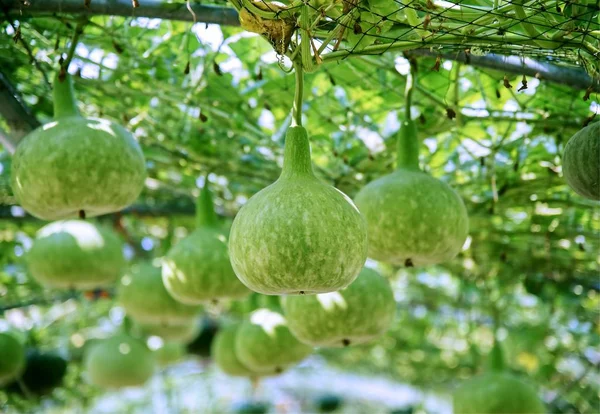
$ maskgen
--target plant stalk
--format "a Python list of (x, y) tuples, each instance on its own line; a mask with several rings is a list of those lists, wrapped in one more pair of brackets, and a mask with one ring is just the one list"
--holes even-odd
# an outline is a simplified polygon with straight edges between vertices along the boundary
[(303, 94), (304, 84), (302, 63), (296, 61), (294, 62), (295, 76), (295, 90), (294, 101), (292, 111), (292, 126), (302, 126), (302, 112)]

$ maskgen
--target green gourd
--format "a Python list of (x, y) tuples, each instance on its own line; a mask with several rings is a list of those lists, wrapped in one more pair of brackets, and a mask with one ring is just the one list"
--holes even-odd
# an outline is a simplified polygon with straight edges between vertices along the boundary
[(545, 408), (536, 391), (531, 385), (504, 371), (504, 361), (500, 344), (496, 342), (490, 356), (488, 371), (465, 382), (455, 392), (453, 398), (453, 411), (457, 414), (542, 414), (546, 412)]
[(88, 379), (92, 384), (104, 388), (119, 388), (144, 385), (154, 372), (156, 363), (154, 355), (143, 342), (124, 334), (118, 334), (94, 345), (84, 357), (84, 370)]
[(143, 189), (146, 176), (145, 160), (139, 145), (128, 131), (114, 123), (103, 119), (85, 118), (80, 115), (75, 104), (71, 77), (67, 75), (63, 80), (57, 75), (54, 84), (54, 121), (41, 126), (24, 138), (17, 148), (13, 157), (11, 172), (11, 183), (15, 196), (23, 208), (35, 217), (45, 220), (56, 220), (80, 217), (91, 217), (118, 211), (133, 203)]
[(296, 338), (305, 343), (313, 346), (336, 347), (365, 343), (370, 341), (385, 333), (392, 323), (395, 313), (396, 305), (391, 287), (388, 281), (372, 269), (364, 268), (354, 282), (344, 289), (336, 292), (306, 296), (290, 296), (281, 298), (285, 317), (290, 330)]
[(300, 362), (312, 352), (312, 347), (306, 345), (297, 340), (288, 329), (286, 319), (280, 314), (264, 307), (253, 312), (248, 319), (241, 323), (235, 339), (235, 353), (242, 364), (251, 370), (262, 375), (280, 374), (287, 368)]
[(179, 342), (166, 342), (160, 347), (154, 350), (154, 355), (155, 359), (159, 366), (165, 367), (176, 363), (181, 361), (184, 357), (186, 353), (185, 345)]
[(258, 375), (243, 364), (239, 359), (236, 353), (235, 348), (236, 338), (238, 334), (240, 323), (234, 323), (219, 330), (212, 343), (211, 352), (212, 357), (217, 366), (225, 373), (231, 376), (252, 377), (257, 377)]
[(56, 388), (61, 386), (67, 372), (68, 364), (67, 360), (55, 353), (49, 352), (43, 352), (37, 349), (31, 348), (26, 351), (26, 357), (25, 368), (18, 380), (7, 386), (7, 390), (27, 396), (32, 395), (34, 396), (47, 395), (53, 392)]
[(26, 257), (29, 272), (34, 279), (45, 286), (66, 289), (93, 289), (107, 285), (117, 280), (125, 269), (126, 262), (123, 253), (123, 243), (117, 234), (107, 227), (80, 220), (70, 220), (54, 222), (44, 227), (38, 232), (37, 237)]
[(239, 279), (252, 290), (268, 295), (289, 294), (309, 294), (331, 292), (348, 286), (357, 276), (366, 260), (367, 238), (365, 221), (350, 199), (337, 189), (322, 182), (315, 176), (312, 169), (307, 131), (300, 126), (293, 126), (288, 129), (286, 136), (283, 170), (278, 180), (252, 197), (241, 209), (235, 218), (231, 229), (229, 250), (232, 266)]
[(184, 344), (189, 342), (197, 336), (200, 330), (200, 326), (196, 317), (193, 317), (183, 323), (181, 322), (164, 324), (138, 324), (142, 334), (149, 336), (156, 336), (160, 337), (164, 340)]
[(419, 145), (416, 124), (410, 119), (410, 100), (413, 82), (410, 77), (407, 83), (407, 113), (399, 131), (397, 169), (392, 173), (372, 181), (356, 195), (355, 200), (357, 206), (367, 221), (369, 242), (369, 257), (377, 260), (407, 267), (432, 265), (450, 260), (459, 253), (468, 235), (468, 218), (465, 206), (459, 195), (445, 183), (420, 170), (418, 158)]
[(163, 282), (168, 292), (179, 302), (190, 305), (197, 305), (207, 301), (216, 301), (222, 299), (240, 299), (250, 294), (250, 290), (235, 276), (229, 257), (227, 243), (227, 233), (220, 228), (215, 214), (207, 176), (197, 203), (197, 219), (198, 227), (195, 231), (172, 248), (163, 260), (162, 271)]
[(25, 350), (23, 345), (12, 335), (8, 333), (0, 333), (0, 386), (7, 384), (21, 375), (25, 367)]
[(161, 269), (148, 262), (143, 262), (131, 267), (129, 271), (125, 274), (117, 288), (117, 301), (125, 310), (128, 316), (137, 323), (151, 325), (170, 325), (185, 324), (199, 315), (201, 307), (182, 304), (171, 297), (163, 285), (161, 273)]
[(563, 158), (563, 174), (568, 184), (575, 192), (583, 197), (593, 200), (600, 200), (600, 122), (595, 122), (585, 127), (576, 133), (568, 142), (565, 148)]

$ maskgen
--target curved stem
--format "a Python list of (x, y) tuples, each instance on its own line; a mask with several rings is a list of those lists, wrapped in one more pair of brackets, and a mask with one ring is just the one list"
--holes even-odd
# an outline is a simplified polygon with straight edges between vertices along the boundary
[(68, 72), (68, 68), (73, 58), (78, 42), (80, 36), (83, 32), (84, 26), (86, 25), (86, 21), (82, 21), (77, 24), (73, 33), (71, 40), (70, 46), (67, 54), (67, 58), (63, 62), (61, 65), (61, 73), (65, 73)]
[(295, 76), (295, 93), (293, 106), (292, 121), (292, 126), (302, 126), (302, 113), (303, 91), (304, 88), (302, 62), (294, 62)]
[(411, 111), (413, 91), (415, 90), (417, 72), (416, 68), (416, 64), (414, 60), (410, 60), (410, 70), (406, 77), (405, 98), (405, 120), (409, 122), (412, 118)]
[(411, 112), (412, 100), (413, 92), (416, 86), (417, 66), (415, 60), (410, 60), (410, 71), (407, 75), (406, 79), (405, 98), (405, 109), (404, 118), (399, 131), (397, 154), (397, 169), (406, 169), (414, 171), (419, 171), (419, 150), (418, 133), (416, 125), (412, 119)]

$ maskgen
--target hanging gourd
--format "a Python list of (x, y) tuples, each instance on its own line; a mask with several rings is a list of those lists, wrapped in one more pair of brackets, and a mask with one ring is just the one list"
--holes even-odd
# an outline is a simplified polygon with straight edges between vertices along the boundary
[(181, 343), (185, 344), (193, 340), (198, 334), (201, 327), (196, 319), (197, 318), (191, 318), (184, 323), (154, 324), (137, 324), (142, 334), (146, 336), (157, 336), (167, 341)]
[(250, 290), (237, 278), (232, 268), (228, 253), (227, 240), (228, 234), (220, 228), (214, 209), (211, 193), (209, 187), (208, 176), (206, 176), (205, 183), (197, 202), (197, 221), (198, 227), (195, 231), (172, 248), (163, 260), (162, 275), (164, 285), (173, 298), (182, 303), (190, 305), (197, 305), (207, 301), (216, 301), (222, 299), (240, 299), (250, 294)]
[(367, 237), (365, 221), (350, 199), (337, 189), (320, 181), (313, 172), (307, 131), (301, 125), (301, 112), (303, 89), (302, 65), (295, 62), (296, 78), (296, 92), (292, 124), (286, 135), (283, 169), (278, 180), (252, 197), (240, 210), (232, 224), (229, 247), (230, 258), (235, 273), (244, 284), (254, 291), (268, 295), (289, 294), (309, 294), (331, 292), (348, 286), (357, 276), (366, 260)]
[(25, 348), (14, 336), (8, 333), (0, 333), (0, 386), (3, 386), (20, 376), (25, 368)]
[(117, 301), (125, 310), (128, 316), (138, 323), (150, 325), (170, 325), (195, 324), (201, 308), (197, 306), (191, 306), (180, 303), (171, 297), (163, 285), (161, 273), (161, 269), (147, 262), (143, 262), (133, 266), (123, 277), (117, 289)]
[(364, 343), (373, 340), (387, 331), (392, 323), (395, 313), (396, 305), (391, 287), (388, 281), (372, 269), (364, 268), (360, 273), (357, 279), (346, 288), (336, 292), (305, 296), (288, 296), (282, 298), (282, 304), (288, 327), (295, 337), (307, 344), (315, 346), (338, 347)]
[(123, 253), (123, 243), (117, 234), (107, 227), (80, 220), (70, 220), (54, 222), (45, 226), (38, 232), (37, 237), (26, 256), (26, 260), (30, 274), (38, 282), (49, 287), (68, 289), (81, 289), (88, 290), (104, 286), (117, 280), (125, 269), (126, 262)]
[(453, 401), (453, 413), (468, 414), (542, 414), (546, 412), (544, 405), (534, 388), (511, 374), (504, 372), (504, 360), (500, 346), (496, 340), (491, 356), (488, 372), (478, 376), (464, 383), (455, 391)]
[(240, 323), (235, 323), (220, 329), (213, 340), (211, 348), (211, 356), (217, 366), (225, 373), (231, 376), (252, 377), (257, 377), (259, 374), (251, 370), (242, 363), (237, 356), (235, 348), (236, 338), (238, 334)]
[(568, 142), (565, 148), (563, 156), (563, 174), (568, 184), (575, 192), (583, 197), (593, 200), (600, 200), (600, 122), (595, 122), (585, 127), (576, 133)]
[(118, 334), (94, 345), (84, 356), (84, 370), (87, 377), (92, 384), (105, 388), (118, 388), (143, 385), (154, 373), (155, 365), (155, 356), (144, 343), (125, 334)]
[(269, 309), (262, 308), (253, 312), (248, 320), (242, 322), (238, 329), (235, 339), (235, 353), (241, 363), (252, 371), (264, 375), (280, 374), (286, 369), (300, 362), (312, 352), (312, 347), (306, 345), (296, 339), (289, 330), (285, 318), (279, 313)]
[(411, 99), (415, 73), (407, 77), (406, 113), (399, 132), (397, 171), (371, 182), (356, 195), (355, 200), (357, 206), (367, 221), (369, 242), (369, 257), (381, 261), (408, 267), (430, 265), (447, 261), (455, 257), (460, 251), (468, 235), (468, 218), (465, 206), (459, 195), (445, 183), (420, 170), (418, 159), (419, 145), (416, 126), (410, 115)]
[(153, 351), (155, 359), (159, 366), (164, 367), (174, 364), (181, 361), (185, 357), (186, 351), (185, 345), (179, 342), (166, 342), (161, 346)]
[(57, 74), (54, 84), (54, 121), (40, 127), (24, 138), (17, 148), (12, 160), (11, 183), (14, 194), (22, 207), (35, 217), (46, 220), (91, 217), (118, 211), (133, 203), (143, 189), (146, 176), (145, 161), (139, 145), (130, 133), (121, 126), (107, 120), (83, 117), (79, 114), (74, 97), (71, 77), (67, 74)]

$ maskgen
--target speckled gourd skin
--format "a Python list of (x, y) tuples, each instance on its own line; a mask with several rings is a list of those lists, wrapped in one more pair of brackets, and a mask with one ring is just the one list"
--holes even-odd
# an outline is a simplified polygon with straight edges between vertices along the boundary
[(119, 334), (94, 345), (84, 357), (84, 369), (88, 379), (93, 384), (105, 388), (119, 388), (133, 386), (141, 386), (153, 375), (155, 367), (155, 357), (143, 342), (123, 334)]
[(509, 374), (498, 372), (490, 372), (471, 379), (460, 386), (454, 394), (453, 405), (453, 413), (458, 414), (541, 414), (546, 413), (545, 407), (532, 386)]
[(235, 343), (240, 323), (235, 323), (220, 329), (213, 341), (211, 345), (211, 357), (218, 367), (225, 373), (231, 376), (252, 377), (260, 376), (241, 363), (235, 352)]
[(366, 260), (367, 237), (365, 221), (350, 199), (334, 187), (325, 184), (313, 175), (310, 157), (310, 149), (306, 130), (301, 127), (290, 127), (287, 134), (283, 171), (278, 180), (252, 197), (242, 208), (235, 218), (231, 228), (229, 250), (232, 266), (239, 279), (252, 290), (269, 295), (331, 292), (346, 287), (356, 278)]
[(395, 313), (396, 305), (391, 287), (388, 281), (372, 269), (364, 268), (354, 282), (344, 289), (337, 292), (306, 296), (290, 296), (282, 298), (282, 305), (289, 329), (300, 341), (313, 346), (338, 347), (364, 343), (372, 340), (386, 332), (392, 323)]
[(235, 341), (235, 352), (240, 362), (254, 372), (266, 375), (279, 374), (289, 367), (298, 363), (308, 356), (312, 351), (312, 347), (306, 345), (296, 339), (287, 327), (285, 319), (281, 314), (267, 309), (262, 308), (253, 312), (248, 320), (241, 323)]
[(153, 324), (138, 324), (142, 333), (148, 336), (157, 336), (162, 338), (167, 341), (182, 343), (187, 343), (194, 339), (198, 334), (201, 329), (196, 317), (188, 319), (185, 323)]
[(25, 370), (25, 348), (15, 337), (7, 333), (0, 333), (0, 386), (4, 386), (17, 378)]
[(600, 122), (595, 122), (578, 131), (568, 142), (565, 148), (563, 158), (563, 174), (568, 184), (575, 192), (583, 197), (593, 200), (600, 200)]
[[(64, 96), (72, 93), (71, 79), (67, 77), (63, 84), (55, 80), (55, 121), (40, 127), (24, 138), (18, 146), (12, 160), (11, 185), (16, 198), (23, 208), (36, 217), (45, 220), (58, 220), (79, 217), (80, 211), (84, 211), (87, 218), (118, 211), (131, 204), (142, 191), (146, 177), (145, 160), (139, 145), (128, 131), (116, 124), (106, 120), (78, 116), (73, 100)], [(56, 110), (57, 105), (66, 104), (73, 104), (72, 110)]]
[(30, 274), (38, 282), (49, 287), (67, 289), (92, 289), (104, 286), (113, 282), (119, 278), (125, 269), (126, 263), (123, 253), (123, 243), (119, 236), (109, 228), (89, 222), (76, 220), (52, 222), (41, 229), (26, 256), (26, 260)]
[(184, 324), (197, 316), (202, 308), (198, 306), (190, 306), (181, 303), (172, 298), (163, 285), (161, 273), (161, 269), (149, 263), (140, 263), (131, 267), (121, 280), (118, 286), (117, 297), (118, 302), (135, 322), (143, 324), (160, 324), (164, 325), (175, 324)]
[(468, 235), (468, 216), (463, 202), (456, 192), (443, 182), (434, 178), (423, 172), (400, 169), (368, 184), (355, 197), (356, 204), (368, 223), (369, 247), (369, 257), (381, 261), (404, 266), (425, 266), (447, 261), (455, 257), (460, 251)]
[(172, 248), (163, 260), (162, 274), (164, 284), (169, 293), (177, 300), (183, 303), (192, 305), (222, 299), (240, 299), (249, 295), (250, 291), (235, 275), (229, 257), (226, 232), (214, 227), (202, 227), (195, 231)]

